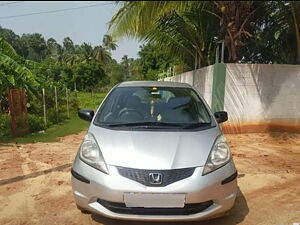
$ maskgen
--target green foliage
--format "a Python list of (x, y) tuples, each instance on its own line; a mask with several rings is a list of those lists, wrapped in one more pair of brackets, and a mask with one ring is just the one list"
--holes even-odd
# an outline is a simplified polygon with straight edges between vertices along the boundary
[(137, 64), (140, 69), (140, 79), (151, 80), (157, 80), (158, 78), (158, 74), (162, 72), (167, 71), (170, 66), (172, 66), (172, 60), (168, 57), (167, 56), (166, 52), (153, 46), (149, 44), (141, 46), (141, 49), (139, 53), (139, 59), (137, 60)]
[(94, 93), (82, 92), (78, 92), (77, 95), (78, 101), (78, 105), (79, 109), (89, 109), (96, 110), (99, 106), (102, 101), (106, 95), (108, 93)]
[(106, 68), (106, 73), (108, 74), (110, 81), (110, 85), (112, 86), (122, 81), (123, 81), (124, 77), (125, 71), (124, 67), (122, 65), (115, 62), (110, 62)]
[(83, 130), (87, 129), (89, 123), (80, 119), (79, 119), (77, 115), (73, 113), (72, 115), (71, 113), (71, 118), (61, 124), (57, 124), (52, 126), (46, 130), (47, 131), (41, 133), (37, 132), (26, 136), (24, 137), (17, 138), (11, 139), (13, 138), (7, 138), (2, 141), (5, 142), (10, 142), (25, 143), (46, 142), (55, 142), (59, 141), (59, 137), (60, 137), (81, 132)]
[(34, 74), (27, 68), (27, 64), (29, 64), (29, 62), (25, 60), (17, 54), (11, 45), (6, 41), (0, 37), (0, 105), (3, 101), (4, 92), (6, 92), (7, 88), (26, 88), (29, 92), (35, 93), (38, 86), (39, 85)]
[(28, 119), (29, 129), (30, 133), (31, 133), (43, 130), (45, 129), (44, 124), (43, 117), (40, 117), (33, 114), (28, 114)]
[(101, 46), (96, 46), (93, 51), (94, 57), (95, 60), (103, 65), (112, 61), (111, 54), (111, 53), (106, 50), (105, 47), (104, 47), (100, 45)]
[(262, 2), (260, 3), (254, 3), (256, 4), (260, 4), (261, 6), (257, 13), (261, 15), (261, 19), (256, 21), (253, 24), (251, 28), (251, 33), (256, 34), (252, 37), (247, 40), (248, 45), (241, 48), (243, 56), (240, 62), (253, 63), (273, 63), (294, 64), (296, 57), (296, 50), (295, 34), (291, 25), (293, 24), (292, 17), (286, 15), (290, 12), (290, 5), (285, 2)]
[[(87, 128), (89, 124), (85, 121), (78, 118), (77, 113), (77, 109), (92, 109), (96, 110), (106, 95), (108, 93), (98, 93), (76, 92), (78, 105), (75, 106), (78, 108), (73, 108), (70, 114), (70, 118), (67, 118), (66, 110), (66, 106), (59, 106), (59, 120), (60, 121), (56, 122), (56, 114), (55, 109), (51, 108), (47, 110), (48, 128), (45, 130), (43, 117), (41, 115), (29, 113), (28, 116), (29, 129), (32, 134), (20, 138), (16, 138), (12, 139), (10, 131), (10, 117), (5, 114), (0, 114), (0, 138), (1, 142), (17, 142), (21, 143), (42, 142), (51, 142), (58, 141), (59, 137), (71, 134), (77, 133)], [(75, 93), (72, 93), (70, 99), (75, 98)], [(42, 133), (37, 133), (42, 130), (46, 131)]]
[(110, 35), (106, 34), (105, 36), (104, 34), (103, 41), (103, 45), (106, 49), (110, 51), (113, 50), (117, 50), (115, 49), (119, 46), (116, 43), (116, 42)]
[[(62, 122), (55, 124), (50, 127), (43, 133), (39, 133), (37, 132), (44, 129), (44, 122), (42, 117), (36, 115), (30, 114), (28, 116), (30, 131), (35, 133), (20, 138), (16, 138), (12, 139), (10, 136), (10, 119), (8, 115), (0, 115), (0, 132), (7, 132), (3, 135), (0, 133), (0, 140), (6, 142), (30, 143), (39, 142), (53, 142), (58, 141), (59, 137), (60, 137), (80, 132), (81, 131), (87, 129), (89, 123), (80, 119), (77, 115), (77, 110), (73, 110), (70, 115), (70, 119), (64, 119), (63, 124)], [(97, 109), (107, 93), (97, 93), (77, 92), (78, 108), (83, 109)], [(62, 107), (60, 113), (66, 112), (66, 108)], [(49, 118), (53, 116), (49, 115)], [(52, 112), (49, 113), (52, 114), (54, 113)]]
[[(112, 86), (111, 82), (119, 82), (123, 80), (124, 71), (124, 67), (111, 58), (110, 50), (115, 50), (117, 45), (110, 35), (105, 35), (103, 39), (103, 46), (99, 45), (94, 47), (88, 43), (84, 43), (80, 45), (75, 45), (69, 37), (64, 38), (63, 45), (58, 44), (55, 39), (51, 38), (46, 41), (41, 34), (25, 34), (20, 37), (11, 30), (0, 28), (0, 100), (1, 130), (0, 137), (9, 136), (10, 132), (9, 123), (3, 113), (7, 113), (8, 109), (8, 102), (6, 94), (7, 88), (25, 88), (27, 99), (27, 107), (30, 132), (36, 132), (46, 128), (50, 129), (57, 124), (65, 123), (68, 119), (67, 108), (66, 88), (68, 90), (69, 96), (68, 102), (71, 116), (80, 108), (77, 93), (84, 99), (84, 104), (82, 100), (80, 105), (94, 108), (98, 107), (104, 96), (96, 94), (91, 97), (86, 97), (76, 92), (69, 92), (74, 89), (76, 85), (76, 90), (93, 91), (108, 91)], [(47, 123), (45, 128), (43, 116), (43, 105), (42, 88), (45, 88), (46, 115)], [(57, 91), (58, 110), (55, 106), (55, 86)], [(113, 69), (121, 67), (120, 71)], [(18, 121), (22, 124), (25, 121)], [(79, 123), (81, 128), (83, 123)]]
[(100, 81), (104, 79), (105, 75), (106, 75), (100, 64), (98, 63), (92, 62), (94, 63), (86, 64), (79, 64), (75, 66), (73, 70), (74, 74), (73, 80), (77, 83), (77, 88), (80, 90), (92, 90), (98, 86)]
[(0, 140), (6, 138), (10, 137), (11, 135), (11, 121), (9, 115), (5, 114), (0, 114)]
[(24, 45), (22, 50), (23, 56), (27, 59), (40, 62), (41, 61), (46, 58), (47, 52), (47, 47), (46, 42), (44, 38), (41, 34), (35, 33), (33, 34), (23, 34), (20, 40), (23, 44)]
[(111, 36), (118, 38), (125, 36), (136, 37), (142, 39), (146, 36), (148, 32), (152, 29), (156, 22), (160, 19), (161, 15), (165, 15), (171, 12), (177, 11), (181, 11), (189, 9), (195, 7), (197, 8), (204, 4), (203, 2), (183, 1), (145, 1), (121, 1), (117, 2), (121, 5), (121, 7), (118, 12), (114, 15), (109, 24), (109, 28), (113, 35)]
[(157, 49), (164, 50), (166, 55), (174, 61), (179, 60), (178, 65), (183, 64), (187, 69), (191, 69), (206, 66), (214, 63), (215, 55), (215, 50), (220, 41), (225, 42), (225, 62), (279, 63), (287, 63), (292, 64), (300, 62), (300, 4), (296, 2), (289, 2), (283, 1), (279, 2), (255, 1), (177, 1), (124, 1), (119, 3), (121, 6), (119, 10), (112, 18), (110, 22), (110, 31), (113, 37), (120, 38), (126, 36), (137, 38), (140, 40), (147, 41)]

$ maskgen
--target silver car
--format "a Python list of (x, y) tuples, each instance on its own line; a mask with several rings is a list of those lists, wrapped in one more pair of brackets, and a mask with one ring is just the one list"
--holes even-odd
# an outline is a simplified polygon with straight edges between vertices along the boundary
[(170, 221), (202, 220), (220, 216), (233, 207), (237, 193), (237, 172), (227, 143), (218, 124), (227, 120), (227, 113), (223, 111), (212, 114), (210, 108), (200, 95), (188, 84), (172, 82), (132, 81), (118, 84), (109, 92), (96, 112), (89, 110), (82, 110), (78, 113), (80, 118), (91, 122), (87, 133), (80, 147), (72, 167), (72, 186), (76, 204), (80, 210), (98, 214), (115, 219), (135, 220)]

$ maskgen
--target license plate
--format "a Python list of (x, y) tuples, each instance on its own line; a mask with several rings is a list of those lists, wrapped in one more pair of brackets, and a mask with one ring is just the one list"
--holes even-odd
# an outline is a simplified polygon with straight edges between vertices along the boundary
[(173, 194), (143, 193), (124, 193), (124, 200), (126, 207), (134, 207), (155, 208), (182, 208), (184, 207), (185, 199), (185, 194)]

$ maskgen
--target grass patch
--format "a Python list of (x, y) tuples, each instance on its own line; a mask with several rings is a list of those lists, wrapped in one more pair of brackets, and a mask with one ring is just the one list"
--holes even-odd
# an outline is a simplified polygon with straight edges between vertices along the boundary
[[(53, 125), (42, 133), (37, 132), (23, 137), (15, 138), (10, 138), (1, 142), (5, 143), (9, 143), (13, 142), (20, 143), (24, 143), (47, 142), (55, 142), (59, 141), (59, 137), (67, 136), (68, 135), (75, 134), (87, 129), (89, 125), (89, 122), (82, 120), (77, 116), (77, 112), (70, 112), (70, 119), (65, 120), (63, 123)], [(96, 110), (106, 95), (106, 93), (93, 93), (93, 94), (85, 92), (77, 92), (77, 97), (80, 110), (81, 109), (91, 109)]]
[(64, 123), (52, 125), (52, 126), (42, 133), (40, 132), (35, 133), (22, 137), (9, 139), (3, 142), (29, 143), (42, 142), (55, 142), (59, 141), (59, 137), (61, 137), (73, 134), (78, 133), (88, 128), (89, 124), (89, 123), (78, 118), (78, 117), (75, 113), (71, 115), (70, 114), (70, 119), (67, 119)]
[(94, 93), (82, 92), (78, 92), (77, 95), (78, 102), (80, 110), (81, 109), (89, 109), (96, 110), (106, 95), (108, 93)]

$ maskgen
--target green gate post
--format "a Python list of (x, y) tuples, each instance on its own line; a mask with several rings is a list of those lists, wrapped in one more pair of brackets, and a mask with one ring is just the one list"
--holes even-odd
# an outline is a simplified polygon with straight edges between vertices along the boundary
[(213, 72), (213, 80), (212, 95), (212, 99), (211, 108), (213, 112), (222, 111), (224, 110), (224, 102), (225, 90), (226, 70), (226, 64), (222, 63), (217, 63), (214, 65)]

